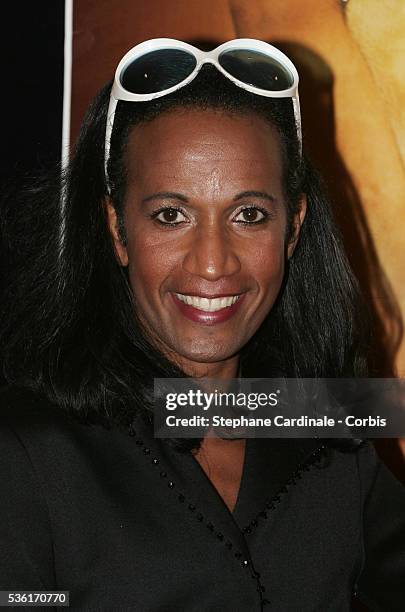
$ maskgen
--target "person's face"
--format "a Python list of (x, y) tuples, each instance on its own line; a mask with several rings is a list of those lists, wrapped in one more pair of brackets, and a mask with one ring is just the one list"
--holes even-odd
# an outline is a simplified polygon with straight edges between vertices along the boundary
[(188, 109), (168, 112), (145, 124), (135, 126), (130, 134), (127, 150), (127, 186), (124, 205), (124, 221), (127, 239), (126, 247), (119, 240), (114, 209), (108, 204), (110, 226), (121, 265), (127, 266), (136, 310), (149, 335), (166, 355), (194, 375), (202, 371), (203, 364), (217, 364), (233, 360), (259, 327), (274, 304), (282, 282), (286, 258), (292, 254), (305, 213), (305, 199), (303, 195), (300, 214), (295, 219), (295, 239), (286, 245), (286, 206), (282, 183), (282, 163), (279, 138), (274, 128), (258, 115), (230, 115), (220, 111)]

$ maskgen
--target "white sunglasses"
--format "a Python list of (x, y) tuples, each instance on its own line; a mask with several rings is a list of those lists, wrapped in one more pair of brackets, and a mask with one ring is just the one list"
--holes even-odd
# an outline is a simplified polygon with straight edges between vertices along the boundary
[(110, 141), (114, 123), (117, 101), (149, 101), (169, 94), (185, 86), (193, 80), (205, 63), (213, 64), (221, 73), (236, 85), (246, 90), (261, 96), (275, 98), (292, 98), (293, 107), (299, 144), (302, 153), (302, 134), (298, 87), (299, 77), (295, 66), (285, 54), (275, 47), (265, 42), (254, 39), (235, 39), (222, 44), (213, 50), (206, 52), (184, 42), (167, 38), (157, 38), (142, 42), (128, 51), (118, 64), (111, 92), (106, 124), (105, 141), (105, 176), (109, 185), (107, 169), (110, 151)]

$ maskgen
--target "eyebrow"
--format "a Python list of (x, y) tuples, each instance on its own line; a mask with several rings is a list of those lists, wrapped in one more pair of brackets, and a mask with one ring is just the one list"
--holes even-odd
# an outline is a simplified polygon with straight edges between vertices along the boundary
[(236, 195), (233, 199), (234, 202), (238, 201), (241, 199), (251, 197), (257, 198), (266, 199), (272, 202), (276, 202), (276, 198), (272, 195), (266, 192), (262, 191), (248, 190), (250, 191), (244, 191)]
[[(157, 200), (176, 199), (182, 201), (184, 204), (189, 202), (188, 198), (183, 195), (179, 193), (173, 192), (159, 192), (143, 198), (142, 203), (144, 204), (152, 200)], [(263, 191), (249, 190), (238, 193), (233, 199), (234, 203), (244, 198), (251, 197), (265, 199), (275, 203), (276, 199), (273, 195)]]
[(153, 194), (142, 199), (143, 204), (155, 199), (159, 200), (176, 199), (182, 201), (183, 203), (187, 203), (188, 202), (188, 198), (183, 195), (179, 193), (173, 192), (159, 192), (154, 194)]

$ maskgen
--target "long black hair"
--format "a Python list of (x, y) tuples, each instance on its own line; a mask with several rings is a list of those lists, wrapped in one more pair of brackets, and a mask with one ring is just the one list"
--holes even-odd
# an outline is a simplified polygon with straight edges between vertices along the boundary
[[(126, 270), (119, 265), (107, 222), (106, 205), (107, 188), (104, 167), (104, 135), (111, 83), (97, 96), (85, 117), (71, 163), (64, 175), (36, 182), (3, 202), (1, 225), (3, 252), (0, 346), (5, 383), (33, 390), (86, 422), (128, 422), (136, 410), (152, 409), (151, 390), (154, 377), (186, 377), (184, 373), (153, 346), (143, 332), (135, 312)], [(344, 253), (319, 177), (300, 152), (291, 100), (265, 98), (243, 90), (230, 82), (211, 66), (204, 66), (192, 84), (154, 101), (141, 103), (119, 102), (111, 142), (111, 152), (108, 167), (112, 201), (121, 220), (126, 177), (124, 160), (127, 140), (132, 127), (178, 107), (214, 108), (229, 113), (256, 113), (271, 123), (279, 133), (282, 150), (284, 174), (283, 179), (289, 229), (303, 191), (307, 196), (307, 212), (297, 248), (288, 263), (282, 288), (273, 308), (255, 335), (241, 351), (241, 376), (334, 377), (366, 376), (367, 335), (364, 322), (366, 318), (356, 282)]]

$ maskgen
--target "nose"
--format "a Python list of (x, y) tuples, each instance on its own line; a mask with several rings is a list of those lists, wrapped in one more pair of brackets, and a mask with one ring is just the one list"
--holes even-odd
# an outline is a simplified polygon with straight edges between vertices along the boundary
[(240, 271), (241, 267), (241, 262), (231, 243), (231, 240), (224, 228), (213, 226), (198, 229), (194, 234), (189, 247), (183, 261), (183, 269), (192, 274), (210, 281), (215, 281), (223, 277), (232, 275)]

